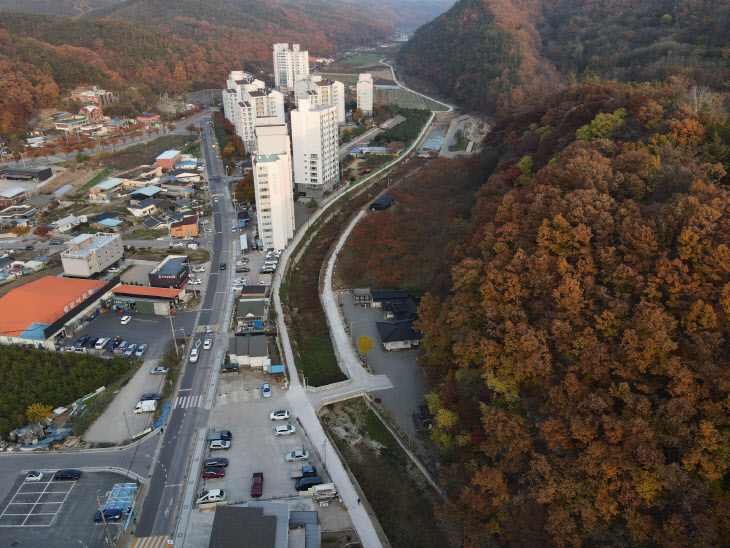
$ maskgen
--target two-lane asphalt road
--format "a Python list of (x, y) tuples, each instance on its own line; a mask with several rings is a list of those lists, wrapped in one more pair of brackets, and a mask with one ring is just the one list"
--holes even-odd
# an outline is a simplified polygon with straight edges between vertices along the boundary
[[(211, 376), (215, 374), (215, 357), (225, 341), (214, 334), (197, 333), (191, 340), (192, 346), (198, 340), (208, 337), (215, 339), (211, 350), (201, 352), (200, 360), (194, 364), (188, 361), (190, 345), (186, 349), (186, 356), (178, 391), (168, 423), (164, 428), (164, 437), (135, 534), (136, 537), (172, 534), (186, 480), (195, 430), (206, 425), (209, 412), (203, 406)], [(201, 138), (211, 195), (220, 199), (213, 203), (213, 223), (215, 229), (208, 286), (198, 317), (197, 326), (212, 325), (215, 331), (225, 331), (229, 318), (225, 317), (226, 303), (230, 296), (231, 275), (233, 268), (220, 271), (220, 262), (231, 263), (235, 234), (227, 229), (235, 218), (231, 199), (223, 177), (212, 132), (208, 123), (203, 120)], [(187, 404), (192, 401), (193, 407)]]

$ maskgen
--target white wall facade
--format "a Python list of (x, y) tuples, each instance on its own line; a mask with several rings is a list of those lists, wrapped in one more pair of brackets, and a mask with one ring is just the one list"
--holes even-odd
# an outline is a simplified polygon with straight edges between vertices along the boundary
[(294, 95), (298, 106), (301, 99), (309, 99), (313, 104), (325, 106), (337, 106), (337, 120), (339, 125), (345, 123), (345, 87), (342, 82), (325, 79), (318, 75), (311, 75), (307, 78), (298, 80), (294, 86)]
[(261, 126), (256, 128), (256, 153), (253, 157), (253, 168), (257, 213), (258, 233), (265, 249), (284, 249), (294, 233), (294, 212), (293, 189), (290, 146), (286, 125)]
[(332, 190), (339, 177), (337, 106), (319, 106), (313, 103), (308, 99), (301, 99), (297, 109), (291, 112), (292, 144), (294, 175), (294, 180), (299, 192), (308, 197), (321, 197), (324, 192)]
[(242, 71), (234, 71), (230, 73), (223, 94), (224, 115), (234, 125), (236, 132), (242, 139), (247, 152), (251, 152), (255, 145), (255, 130), (258, 118), (267, 117), (274, 117), (280, 125), (285, 122), (284, 97), (280, 92), (266, 88), (264, 82)]
[(62, 264), (66, 275), (82, 277), (89, 277), (104, 270), (123, 257), (123, 248), (121, 235), (112, 233), (98, 233), (94, 235), (83, 234), (67, 242), (68, 249), (61, 253)]
[(295, 82), (299, 79), (308, 77), (309, 71), (309, 58), (308, 51), (302, 51), (299, 44), (293, 44), (290, 49), (288, 43), (279, 43), (273, 45), (273, 54), (275, 85), (276, 89), (283, 92), (288, 92), (293, 90)]
[(373, 100), (374, 86), (371, 74), (367, 73), (364, 73), (359, 75), (357, 86), (357, 107), (361, 109), (367, 116), (372, 115), (373, 107)]

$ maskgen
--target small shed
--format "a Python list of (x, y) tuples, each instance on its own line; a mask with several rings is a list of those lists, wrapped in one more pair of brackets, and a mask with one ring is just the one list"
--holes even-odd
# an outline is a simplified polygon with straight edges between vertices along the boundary
[(355, 288), (353, 291), (354, 306), (360, 306), (369, 307), (371, 306), (372, 298), (370, 288)]
[(384, 195), (379, 198), (374, 202), (370, 205), (370, 209), (374, 211), (381, 211), (386, 209), (390, 207), (394, 203), (394, 199), (388, 195)]

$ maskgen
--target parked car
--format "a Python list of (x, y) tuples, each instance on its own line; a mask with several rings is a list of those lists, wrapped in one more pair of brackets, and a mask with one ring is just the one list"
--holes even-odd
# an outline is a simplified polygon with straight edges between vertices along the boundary
[(25, 250), (32, 251), (34, 250), (34, 246), (32, 245), (26, 245), (25, 248)]
[(83, 345), (84, 347), (89, 348), (94, 346), (99, 339), (100, 338), (94, 337), (90, 337)]
[(104, 337), (100, 339), (95, 343), (95, 348), (99, 350), (103, 349), (109, 342), (111, 338), (105, 337)]
[(135, 352), (135, 356), (137, 357), (141, 357), (145, 352), (147, 350), (148, 346), (147, 344), (141, 344), (137, 349)]
[(231, 441), (221, 440), (214, 440), (210, 442), (209, 448), (211, 451), (218, 450), (226, 450), (230, 449), (231, 445)]
[(126, 325), (131, 322), (132, 317), (128, 315), (126, 315), (121, 318), (121, 325)]
[(121, 271), (121, 267), (115, 265), (110, 267), (106, 270), (110, 273), (117, 273)]
[(264, 477), (262, 472), (253, 473), (252, 477), (251, 496), (255, 498), (259, 498), (262, 494)]
[(288, 419), (290, 415), (288, 410), (279, 410), (272, 412), (270, 415), (270, 419), (273, 420), (286, 420)]
[(198, 278), (189, 278), (187, 282), (188, 283), (191, 285), (202, 285), (203, 282), (202, 279)]
[(205, 272), (205, 266), (203, 265), (197, 265), (192, 268), (192, 271), (196, 273)]
[(210, 339), (205, 339), (203, 343), (203, 350), (207, 350), (211, 349), (212, 345), (212, 340)]
[(121, 519), (123, 515), (123, 509), (112, 508), (110, 509), (104, 509), (102, 514), (102, 510), (97, 510), (94, 516), (94, 522), (111, 521), (117, 521)]
[(119, 345), (116, 350), (118, 351), (122, 351), (126, 350), (129, 345), (130, 344), (126, 341), (122, 341)]
[(153, 400), (157, 401), (162, 399), (162, 395), (158, 393), (145, 393), (140, 397), (140, 401)]
[(44, 473), (40, 471), (29, 471), (27, 475), (26, 476), (26, 480), (24, 481), (31, 482), (37, 482), (42, 481), (44, 477)]
[(124, 356), (128, 358), (131, 357), (136, 349), (137, 345), (133, 343), (133, 344), (128, 345), (125, 351), (124, 352)]
[(54, 240), (50, 240), (49, 245), (61, 245), (63, 244), (63, 240), (53, 239)]
[(193, 348), (191, 351), (190, 356), (190, 362), (194, 363), (198, 361), (199, 353), (198, 349), (197, 348)]
[(202, 477), (207, 479), (216, 478), (220, 478), (225, 477), (225, 469), (220, 467), (209, 467), (204, 469), (202, 473)]
[(169, 372), (169, 368), (160, 366), (158, 366), (150, 370), (151, 375), (152, 374), (157, 374), (164, 375), (168, 373)]
[(313, 477), (305, 477), (300, 479), (296, 481), (295, 486), (296, 491), (305, 491), (309, 489), (314, 486), (322, 484), (323, 480), (321, 476), (315, 476)]
[(211, 457), (213, 458), (205, 459), (203, 465), (207, 468), (212, 467), (216, 467), (225, 468), (228, 466), (229, 462), (227, 458), (219, 457)]
[(262, 390), (262, 396), (265, 398), (271, 397), (271, 389), (269, 383), (263, 383), (261, 390)]
[(292, 435), (296, 433), (296, 427), (292, 425), (281, 425), (274, 428), (274, 432), (276, 436)]
[(308, 461), (309, 459), (309, 453), (304, 450), (298, 450), (285, 454), (285, 462)]
[(64, 469), (56, 472), (53, 477), (54, 480), (70, 480), (74, 481), (78, 480), (82, 476), (82, 472), (78, 470), (74, 469)]
[(190, 241), (194, 240), (194, 238), (190, 236), (187, 236), (182, 238), (183, 241)]
[(209, 489), (211, 490), (206, 490), (200, 493), (196, 501), (198, 504), (207, 503), (212, 503), (225, 501), (225, 492), (221, 489)]
[(213, 430), (208, 433), (207, 438), (208, 441), (218, 440), (231, 441), (232, 439), (232, 433), (228, 430), (223, 430), (217, 431)]
[(236, 273), (246, 273), (250, 272), (250, 268), (246, 267), (237, 267), (236, 269)]

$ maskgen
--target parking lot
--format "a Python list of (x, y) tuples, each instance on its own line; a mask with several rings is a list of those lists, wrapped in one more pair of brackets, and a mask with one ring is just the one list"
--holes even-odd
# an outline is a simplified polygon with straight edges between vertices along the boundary
[[(294, 415), (287, 420), (272, 421), (269, 416), (271, 412), (288, 408), (284, 391), (264, 373), (246, 372), (237, 377), (220, 379), (216, 403), (208, 421), (208, 428), (217, 430), (226, 429), (232, 432), (231, 450), (206, 451), (206, 459), (212, 456), (229, 458), (229, 464), (225, 478), (215, 479), (200, 479), (199, 489), (221, 488), (225, 490), (227, 500), (245, 501), (253, 499), (250, 494), (252, 474), (256, 472), (264, 472), (263, 493), (260, 500), (298, 496), (289, 472), (301, 469), (301, 465), (316, 465), (320, 473), (324, 473), (316, 454)], [(285, 453), (304, 449), (310, 453), (310, 461), (285, 463)], [(274, 427), (287, 424), (296, 426), (296, 434), (275, 437)], [(270, 382), (273, 396), (264, 399), (261, 389), (263, 382)], [(241, 416), (242, 409), (245, 414), (244, 421)]]
[[(94, 515), (98, 508), (97, 497), (102, 506), (106, 501), (106, 497), (116, 483), (129, 482), (126, 477), (110, 472), (84, 472), (79, 481), (52, 481), (53, 470), (45, 470), (43, 479), (38, 482), (25, 482), (25, 473), (18, 476), (9, 494), (0, 504), (0, 535), (7, 545), (22, 547), (26, 546), (63, 547), (75, 546), (81, 541), (83, 545), (92, 548), (100, 548), (106, 544), (103, 524), (94, 523)], [(110, 536), (114, 539), (124, 525), (123, 521), (109, 523)]]

